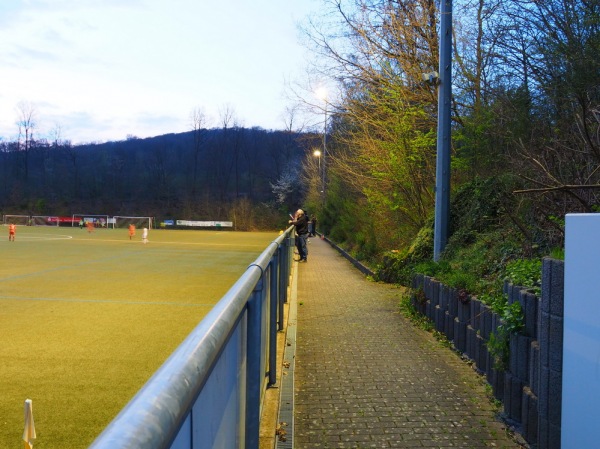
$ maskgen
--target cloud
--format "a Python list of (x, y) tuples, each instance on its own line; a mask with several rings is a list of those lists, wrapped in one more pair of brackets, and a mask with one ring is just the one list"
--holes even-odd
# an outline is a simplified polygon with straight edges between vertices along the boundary
[(132, 134), (144, 137), (161, 133), (186, 131), (189, 124), (189, 112), (196, 107), (204, 107), (213, 123), (217, 123), (221, 105), (231, 104), (244, 126), (278, 128), (285, 105), (282, 96), (285, 81), (302, 63), (302, 50), (296, 42), (295, 27), (292, 17), (301, 14), (302, 5), (278, 0), (257, 0), (253, 2), (207, 2), (192, 0), (30, 0), (23, 2), (1, 2), (0, 14), (0, 72), (4, 75), (0, 88), (0, 136), (6, 138), (14, 133), (14, 105), (23, 100), (38, 104), (40, 123), (60, 123), (67, 137), (75, 142), (116, 139)]

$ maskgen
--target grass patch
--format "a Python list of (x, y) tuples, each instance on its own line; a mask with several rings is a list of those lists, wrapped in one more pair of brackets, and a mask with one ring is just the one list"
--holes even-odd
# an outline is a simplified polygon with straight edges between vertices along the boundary
[(77, 228), (40, 228), (18, 227), (16, 241), (0, 240), (0, 248), (5, 262), (0, 267), (0, 383), (0, 447), (18, 447), (23, 430), (23, 404), (26, 398), (32, 399), (37, 434), (36, 449), (65, 448), (75, 449), (87, 447), (233, 284), (246, 269), (277, 235), (273, 233), (252, 233), (151, 230), (149, 244), (143, 245), (139, 239), (130, 242), (127, 230), (98, 230), (91, 234)]

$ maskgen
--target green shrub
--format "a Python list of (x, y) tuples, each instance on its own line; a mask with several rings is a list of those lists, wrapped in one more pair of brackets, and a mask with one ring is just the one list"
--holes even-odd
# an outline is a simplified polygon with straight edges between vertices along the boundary
[[(522, 309), (520, 303), (516, 302), (509, 304), (506, 302), (499, 314), (502, 320), (502, 324), (497, 329), (495, 333), (491, 334), (486, 344), (490, 353), (494, 359), (494, 368), (501, 371), (505, 371), (508, 367), (510, 354), (510, 335), (520, 333), (524, 325), (524, 318)], [(496, 308), (500, 305), (497, 303)]]
[(423, 274), (431, 277), (438, 278), (451, 270), (449, 263), (445, 261), (437, 262), (431, 261), (426, 261), (415, 264), (413, 271), (416, 273)]
[(401, 284), (401, 285), (408, 286), (412, 284), (413, 271), (407, 258), (406, 253), (393, 250), (385, 253), (382, 258), (382, 262), (375, 269), (377, 279), (385, 282)]
[(415, 262), (431, 260), (433, 259), (433, 245), (434, 235), (433, 220), (431, 220), (425, 224), (417, 234), (413, 240), (407, 251), (407, 255), (413, 263)]
[(564, 248), (552, 248), (550, 252), (550, 257), (554, 259), (560, 260), (564, 260)]
[(503, 213), (505, 206), (512, 196), (510, 192), (512, 187), (512, 177), (492, 177), (485, 179), (477, 178), (472, 181), (461, 186), (454, 194), (450, 209), (449, 231), (451, 236), (445, 251), (450, 254), (457, 249), (473, 244), (481, 233), (486, 233), (500, 225), (506, 217)]
[(506, 307), (508, 303), (507, 295), (503, 294), (500, 289), (496, 289), (496, 290), (486, 293), (481, 294), (478, 298), (480, 301), (487, 305), (491, 308), (493, 312), (500, 316), (502, 316)]
[(445, 284), (451, 287), (458, 289), (463, 289), (469, 292), (475, 292), (478, 278), (472, 273), (465, 271), (457, 270), (453, 270), (452, 272), (446, 273), (442, 280)]
[(417, 273), (423, 273), (416, 268), (421, 264), (431, 265), (432, 270), (435, 271), (435, 262), (433, 262), (433, 222), (431, 221), (420, 230), (410, 246), (403, 250), (393, 250), (387, 252), (383, 255), (381, 263), (376, 267), (376, 274), (378, 279), (386, 282), (395, 283), (407, 286), (411, 285), (413, 276)]
[(541, 290), (541, 277), (542, 261), (539, 259), (522, 259), (520, 260), (514, 260), (507, 263), (505, 269), (506, 275), (506, 279), (513, 284), (518, 286), (530, 288), (537, 294), (539, 294)]

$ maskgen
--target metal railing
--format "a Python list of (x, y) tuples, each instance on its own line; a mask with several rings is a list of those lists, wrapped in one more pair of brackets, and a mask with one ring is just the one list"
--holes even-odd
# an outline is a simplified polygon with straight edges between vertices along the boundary
[(291, 227), (268, 246), (239, 279), (91, 445), (92, 449), (169, 449), (234, 448), (255, 449), (259, 447), (260, 410), (265, 387), (276, 382), (276, 333), (283, 328), (283, 305), (286, 301), (293, 251), (293, 236)]

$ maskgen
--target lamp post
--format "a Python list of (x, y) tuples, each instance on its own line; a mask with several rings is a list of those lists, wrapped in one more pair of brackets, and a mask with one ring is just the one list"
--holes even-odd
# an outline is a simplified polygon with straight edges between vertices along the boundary
[(327, 90), (323, 87), (317, 88), (316, 94), (317, 98), (324, 102), (324, 113), (323, 136), (323, 140), (322, 142), (323, 146), (323, 150), (322, 154), (323, 162), (322, 181), (323, 185), (322, 188), (323, 196), (325, 196), (326, 190), (326, 164), (327, 142), (327, 108), (328, 104), (327, 99)]
[(323, 190), (323, 182), (324, 184), (323, 178), (323, 174), (321, 170), (321, 160), (322, 152), (318, 149), (314, 149), (313, 152), (313, 156), (317, 158), (318, 160), (318, 174), (320, 186), (319, 191), (322, 192)]

